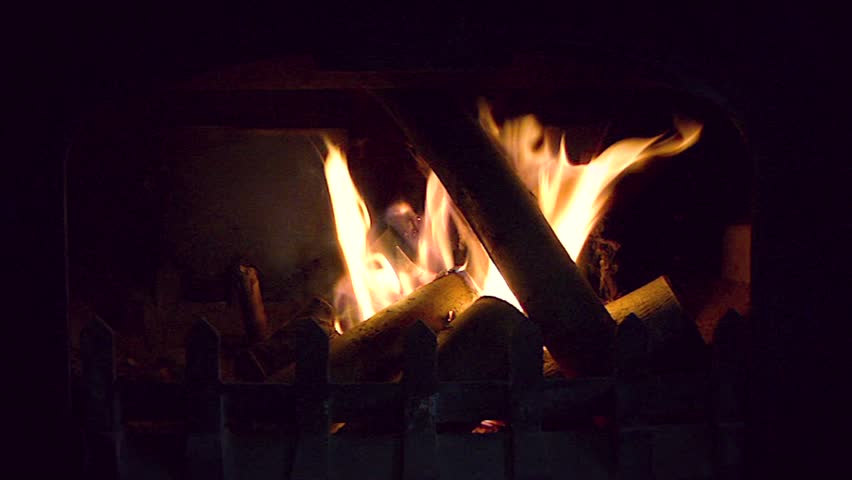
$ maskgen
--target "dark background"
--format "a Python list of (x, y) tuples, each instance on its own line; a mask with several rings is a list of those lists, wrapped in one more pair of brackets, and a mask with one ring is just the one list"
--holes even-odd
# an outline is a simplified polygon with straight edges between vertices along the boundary
[(54, 474), (73, 478), (76, 440), (68, 435), (69, 417), (65, 321), (66, 283), (63, 188), (64, 155), (68, 139), (101, 106), (130, 94), (220, 66), (290, 53), (310, 52), (326, 64), (369, 68), (412, 65), (451, 66), (496, 61), (507, 53), (557, 52), (577, 44), (642, 58), (700, 79), (721, 93), (739, 114), (756, 158), (753, 305), (748, 451), (750, 476), (762, 478), (835, 473), (845, 460), (849, 420), (844, 356), (849, 345), (845, 296), (847, 254), (839, 249), (849, 234), (847, 135), (848, 95), (842, 73), (848, 52), (839, 12), (823, 11), (813, 1), (794, 5), (707, 7), (690, 3), (662, 8), (643, 5), (624, 9), (567, 5), (552, 9), (530, 6), (477, 8), (396, 8), (377, 11), (351, 5), (344, 8), (280, 8), (195, 6), (43, 6), (5, 16), (6, 73), (10, 148), (4, 158), (4, 191), (13, 193), (1, 212), (13, 245), (9, 248), (10, 324), (24, 326), (23, 341), (15, 341), (16, 369), (22, 378), (6, 391), (32, 414), (18, 417), (24, 428), (15, 445), (42, 460), (26, 465), (35, 479)]

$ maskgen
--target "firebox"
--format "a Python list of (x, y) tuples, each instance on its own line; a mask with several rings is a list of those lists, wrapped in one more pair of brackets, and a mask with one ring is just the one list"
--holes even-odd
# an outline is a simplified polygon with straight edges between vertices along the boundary
[(362, 71), (330, 68), (306, 57), (237, 65), (191, 78), (97, 112), (75, 137), (68, 158), (72, 365), (75, 405), (88, 472), (107, 477), (138, 478), (557, 478), (574, 475), (586, 478), (712, 478), (738, 474), (743, 462), (744, 331), (750, 311), (751, 157), (737, 124), (719, 102), (675, 78), (640, 64), (576, 59), (522, 58), (489, 68)]

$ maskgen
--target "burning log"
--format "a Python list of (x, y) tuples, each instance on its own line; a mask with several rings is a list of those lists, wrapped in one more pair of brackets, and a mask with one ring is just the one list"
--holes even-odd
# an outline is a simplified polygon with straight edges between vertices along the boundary
[(299, 313), (293, 321), (288, 322), (266, 339), (238, 353), (235, 359), (235, 375), (244, 380), (261, 381), (290, 365), (296, 360), (297, 348), (305, 335), (311, 333), (305, 331), (304, 322), (295, 321), (301, 319), (310, 319), (330, 337), (334, 334), (333, 326), (335, 313), (333, 307), (322, 299), (316, 298)]
[(612, 348), (615, 326), (596, 294), (580, 272), (543, 215), (534, 198), (512, 170), (504, 154), (478, 125), (474, 116), (446, 98), (437, 99), (423, 92), (392, 93), (383, 91), (381, 98), (414, 145), (440, 179), (530, 318), (541, 327), (545, 343), (565, 374), (569, 376), (604, 374), (612, 369)]
[(236, 297), (241, 309), (247, 337), (250, 345), (264, 340), (268, 335), (268, 322), (261, 294), (257, 268), (249, 265), (241, 264), (234, 268), (235, 285), (234, 285)]
[(339, 383), (370, 381), (389, 381), (401, 372), (404, 349), (403, 334), (406, 328), (419, 320), (436, 333), (444, 329), (450, 316), (460, 314), (477, 298), (478, 293), (465, 273), (453, 272), (440, 277), (414, 291), (404, 299), (378, 312), (370, 318), (337, 337), (332, 338), (330, 348), (330, 367), (332, 379)]
[(492, 380), (507, 379), (509, 375), (509, 346), (512, 334), (519, 324), (530, 321), (512, 305), (495, 297), (481, 297), (468, 308), (456, 317), (446, 330), (439, 334), (437, 358), (439, 375), (442, 380), (451, 381)]
[(621, 324), (632, 312), (646, 325), (649, 337), (649, 371), (656, 373), (667, 373), (691, 371), (708, 366), (708, 348), (705, 344), (696, 324), (685, 315), (680, 302), (672, 289), (669, 278), (662, 276), (605, 306), (617, 324)]

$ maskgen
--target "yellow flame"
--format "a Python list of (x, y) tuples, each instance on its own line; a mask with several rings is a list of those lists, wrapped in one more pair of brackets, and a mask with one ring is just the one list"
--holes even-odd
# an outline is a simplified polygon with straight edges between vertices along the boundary
[[(368, 210), (349, 174), (346, 161), (339, 148), (327, 141), (328, 151), (325, 168), (338, 237), (348, 273), (338, 284), (336, 307), (346, 313), (345, 301), (358, 305), (346, 325), (367, 319), (378, 310), (391, 304), (448, 269), (465, 268), (484, 294), (499, 297), (521, 308), (516, 299), (434, 172), (428, 175), (424, 212), (416, 236), (416, 254), (413, 262), (398, 248), (390, 253), (367, 243), (372, 223)], [(486, 104), (480, 107), (480, 122), (483, 128), (505, 151), (512, 167), (522, 182), (536, 197), (542, 212), (573, 259), (577, 258), (595, 224), (603, 214), (617, 179), (629, 169), (652, 157), (669, 156), (682, 152), (698, 140), (702, 128), (700, 123), (675, 119), (676, 133), (648, 138), (632, 138), (615, 143), (586, 165), (573, 165), (569, 162), (563, 134), (557, 147), (545, 133), (545, 129), (533, 115), (508, 120), (498, 126)], [(398, 203), (389, 210), (397, 215), (414, 212), (408, 204)], [(460, 250), (467, 255), (459, 262), (456, 257)]]
[(372, 222), (366, 205), (350, 176), (347, 162), (339, 147), (326, 140), (328, 152), (324, 164), (325, 175), (331, 202), (338, 240), (348, 274), (338, 282), (337, 295), (334, 303), (341, 315), (343, 324), (340, 319), (334, 327), (340, 332), (358, 321), (368, 318), (377, 311), (410, 293), (417, 285), (410, 276), (398, 273), (387, 256), (367, 244), (368, 236)]
[[(649, 138), (633, 138), (620, 141), (609, 147), (587, 164), (573, 165), (569, 162), (564, 135), (560, 138), (558, 149), (554, 149), (545, 129), (534, 116), (529, 115), (507, 121), (501, 126), (497, 125), (487, 104), (481, 103), (480, 108), (480, 123), (493, 139), (503, 147), (512, 166), (525, 186), (536, 196), (541, 210), (572, 259), (577, 259), (588, 237), (598, 220), (602, 217), (616, 181), (624, 172), (650, 158), (676, 155), (694, 144), (699, 138), (702, 127), (698, 122), (675, 118), (676, 133), (668, 136), (660, 135)], [(483, 287), (483, 294), (497, 296), (519, 306), (518, 302), (493, 264), (489, 263), (484, 280), (473, 276)]]

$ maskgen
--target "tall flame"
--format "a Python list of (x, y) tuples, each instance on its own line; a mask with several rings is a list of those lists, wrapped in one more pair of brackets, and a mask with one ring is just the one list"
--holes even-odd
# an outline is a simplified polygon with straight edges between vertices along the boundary
[[(417, 287), (430, 281), (442, 271), (460, 267), (466, 269), (483, 294), (499, 297), (521, 308), (516, 299), (433, 171), (428, 176), (423, 217), (417, 232), (416, 255), (410, 262), (400, 249), (390, 252), (367, 242), (372, 223), (367, 207), (349, 175), (346, 161), (339, 148), (327, 141), (328, 153), (325, 162), (325, 170), (339, 241), (348, 272), (338, 285), (336, 304), (349, 318), (341, 328), (366, 319), (378, 310), (407, 295)], [(590, 233), (603, 214), (617, 179), (631, 168), (652, 157), (676, 155), (694, 144), (699, 138), (702, 127), (698, 122), (675, 119), (676, 133), (648, 138), (631, 138), (614, 143), (586, 165), (573, 165), (569, 162), (563, 134), (557, 146), (545, 134), (545, 127), (532, 115), (511, 119), (498, 126), (488, 106), (483, 103), (480, 108), (480, 122), (483, 128), (503, 149), (523, 184), (534, 194), (544, 215), (571, 257), (577, 259)], [(392, 206), (397, 211), (414, 211), (406, 203)], [(461, 251), (466, 256), (459, 262), (456, 254)], [(346, 309), (347, 300), (358, 307)]]

